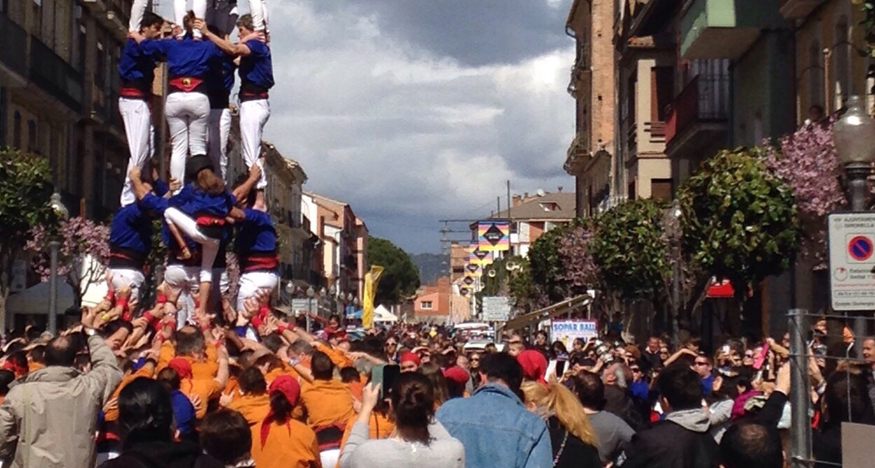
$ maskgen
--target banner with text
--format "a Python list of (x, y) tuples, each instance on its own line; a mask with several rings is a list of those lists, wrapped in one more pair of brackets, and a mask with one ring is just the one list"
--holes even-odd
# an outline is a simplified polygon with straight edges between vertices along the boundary
[(596, 320), (551, 320), (551, 341), (562, 341), (568, 350), (571, 350), (573, 342), (576, 338), (582, 338), (585, 342), (598, 337), (598, 325)]

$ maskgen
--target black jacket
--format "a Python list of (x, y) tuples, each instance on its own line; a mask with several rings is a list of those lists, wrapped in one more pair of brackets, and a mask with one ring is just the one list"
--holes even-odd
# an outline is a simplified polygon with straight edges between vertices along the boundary
[[(552, 453), (555, 460), (558, 454), (559, 456), (554, 465), (555, 468), (600, 468), (602, 466), (597, 448), (584, 442), (578, 437), (568, 433), (556, 417), (551, 417), (547, 422), (551, 440), (552, 448)], [(566, 443), (562, 449), (563, 440)]]
[(189, 442), (149, 442), (151, 443), (136, 444), (130, 449), (126, 450), (117, 458), (103, 463), (99, 468), (224, 468), (223, 464), (212, 458), (203, 454), (199, 446)]
[(669, 414), (665, 421), (657, 423), (650, 429), (637, 433), (618, 461), (618, 466), (625, 468), (717, 468), (719, 464), (719, 449), (709, 431), (708, 415), (703, 410), (687, 410)]

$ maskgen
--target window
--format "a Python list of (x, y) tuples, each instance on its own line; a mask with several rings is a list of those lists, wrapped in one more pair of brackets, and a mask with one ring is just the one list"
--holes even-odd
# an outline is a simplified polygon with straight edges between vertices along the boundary
[(33, 153), (39, 153), (39, 149), (37, 139), (37, 123), (33, 120), (28, 120), (27, 125), (28, 132), (28, 136), (27, 151)]
[(823, 66), (821, 62), (822, 57), (822, 53), (819, 41), (813, 41), (809, 49), (808, 66), (807, 72), (808, 74), (808, 86), (809, 106), (820, 105), (824, 105), (823, 86)]
[(672, 198), (672, 179), (653, 179), (651, 182), (651, 198), (657, 200), (670, 201)]
[(22, 125), (22, 117), (20, 111), (15, 111), (13, 119), (13, 138), (12, 145), (14, 148), (21, 149), (22, 147), (22, 134), (23, 130)]
[(431, 301), (421, 301), (420, 304), (420, 308), (423, 310), (431, 310), (433, 307), (433, 302)]
[(651, 69), (651, 122), (664, 122), (667, 114), (667, 109), (673, 97), (674, 73), (673, 67), (655, 67)]
[(94, 84), (98, 86), (101, 90), (104, 88), (104, 81), (107, 76), (106, 63), (106, 51), (102, 41), (98, 41), (97, 44), (96, 65), (94, 79)]
[(833, 65), (835, 70), (834, 85), (835, 108), (837, 109), (842, 107), (844, 100), (851, 94), (850, 85), (850, 55), (849, 30), (848, 20), (846, 16), (842, 16), (839, 20), (836, 26), (834, 51), (833, 52), (834, 61)]

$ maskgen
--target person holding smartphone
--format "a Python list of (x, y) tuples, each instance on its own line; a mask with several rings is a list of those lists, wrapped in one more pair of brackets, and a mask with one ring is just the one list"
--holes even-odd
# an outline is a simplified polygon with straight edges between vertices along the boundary
[(361, 468), (377, 466), (387, 468), (463, 468), (465, 464), (465, 449), (460, 441), (452, 437), (434, 417), (434, 392), (428, 377), (418, 373), (399, 373), (397, 381), (388, 392), (388, 397), (396, 425), (396, 436), (388, 439), (369, 439), (369, 419), (381, 396), (381, 386), (372, 383), (365, 387), (363, 394), (362, 408), (341, 454), (339, 463), (341, 468)]

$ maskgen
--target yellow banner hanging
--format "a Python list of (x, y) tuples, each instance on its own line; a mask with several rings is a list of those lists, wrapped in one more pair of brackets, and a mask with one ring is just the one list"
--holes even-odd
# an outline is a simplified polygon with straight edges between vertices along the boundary
[(382, 273), (384, 269), (383, 266), (373, 265), (365, 275), (364, 284), (362, 319), (364, 329), (372, 328), (374, 323), (374, 301), (378, 284)]

